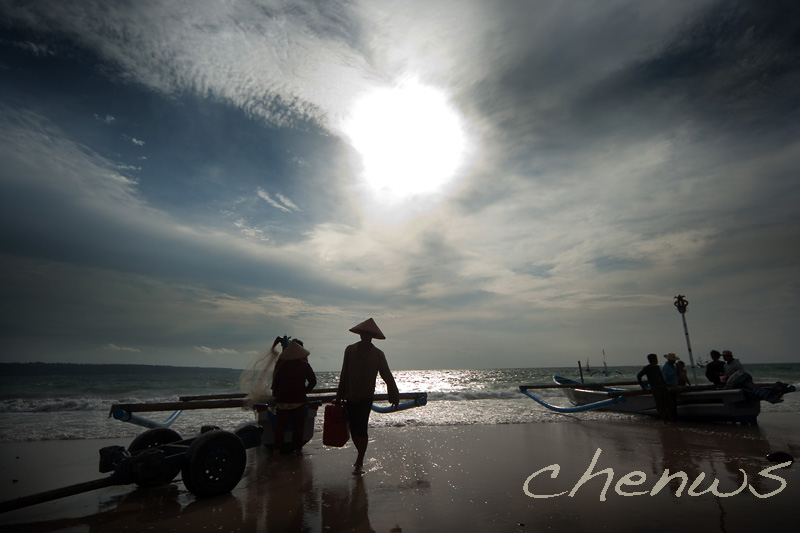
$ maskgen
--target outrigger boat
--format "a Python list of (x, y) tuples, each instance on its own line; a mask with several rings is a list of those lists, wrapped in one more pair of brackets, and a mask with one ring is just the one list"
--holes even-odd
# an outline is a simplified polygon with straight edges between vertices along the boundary
[[(590, 372), (590, 375), (603, 374), (601, 375), (608, 376), (614, 374), (622, 376), (622, 373), (618, 371), (609, 371), (606, 362), (606, 356), (604, 348), (602, 351), (603, 355), (603, 371), (596, 371)], [(589, 372), (588, 359), (587, 360), (587, 372)]]
[[(754, 383), (748, 374), (743, 374), (727, 384), (728, 388), (718, 388), (714, 385), (668, 387), (676, 401), (676, 416), (678, 420), (739, 422), (743, 424), (755, 424), (760, 411), (761, 400), (776, 403), (783, 401), (782, 396), (786, 393), (796, 391), (796, 387), (779, 382), (766, 384)], [(572, 413), (598, 409), (624, 413), (640, 414), (660, 417), (652, 391), (638, 389), (639, 381), (626, 382), (587, 384), (558, 376), (554, 376), (555, 385), (520, 385), (520, 391), (544, 407), (560, 413)], [(552, 405), (533, 394), (532, 389), (560, 388), (574, 407), (563, 407)], [(685, 314), (689, 303), (683, 295), (676, 295), (674, 305), (681, 316), (691, 368), (697, 383), (697, 378)], [(579, 362), (579, 371), (583, 382), (583, 372)], [(633, 389), (624, 386), (638, 386)]]
[[(638, 414), (659, 417), (654, 398), (650, 391), (625, 387), (638, 384), (638, 382), (630, 382), (586, 384), (558, 376), (554, 376), (555, 385), (520, 385), (520, 391), (544, 407), (557, 412), (570, 413), (594, 410), (603, 410), (622, 413)], [(717, 389), (712, 385), (704, 386), (685, 386), (668, 388), (676, 397), (678, 420), (725, 422), (738, 422), (744, 424), (756, 424), (762, 399), (780, 401), (783, 394), (796, 391), (796, 386), (780, 383), (754, 384), (747, 390), (739, 388)], [(548, 403), (531, 392), (532, 389), (559, 388), (574, 407), (560, 407)]]

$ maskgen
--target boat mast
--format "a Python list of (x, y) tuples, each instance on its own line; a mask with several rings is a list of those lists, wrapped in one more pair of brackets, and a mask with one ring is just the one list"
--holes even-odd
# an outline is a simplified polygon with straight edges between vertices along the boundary
[(690, 360), (690, 364), (693, 372), (694, 383), (698, 384), (696, 370), (694, 362), (687, 324), (686, 322), (685, 315), (689, 302), (685, 299), (684, 295), (679, 295), (673, 298), (676, 300), (674, 304), (681, 316)]

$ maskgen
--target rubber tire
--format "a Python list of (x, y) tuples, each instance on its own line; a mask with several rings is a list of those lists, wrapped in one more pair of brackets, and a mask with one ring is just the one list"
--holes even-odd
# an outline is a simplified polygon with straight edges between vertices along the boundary
[(187, 489), (198, 498), (220, 495), (230, 492), (240, 481), (246, 466), (247, 459), (246, 450), (241, 440), (236, 434), (222, 430), (214, 430), (202, 434), (194, 440), (188, 449), (182, 470), (183, 483)]
[(183, 438), (175, 431), (168, 428), (156, 428), (148, 430), (134, 438), (127, 450), (132, 453), (156, 446), (180, 441)]
[[(174, 430), (167, 428), (155, 428), (148, 430), (134, 438), (128, 448), (128, 450), (132, 455), (139, 451), (170, 443), (181, 441), (182, 437)], [(156, 472), (150, 475), (138, 475), (135, 482), (139, 487), (148, 488), (161, 486), (169, 483), (176, 478), (180, 470), (180, 466), (176, 466), (171, 468)]]

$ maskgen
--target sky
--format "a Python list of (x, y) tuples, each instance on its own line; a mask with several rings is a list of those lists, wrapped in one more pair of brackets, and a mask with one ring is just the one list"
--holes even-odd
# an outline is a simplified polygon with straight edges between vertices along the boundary
[(499, 1), (456, 0), (348, 1), (89, 0), (24, 2), (0, 0), (0, 362), (130, 363), (243, 368), (282, 334), (303, 339), (315, 370), (339, 370), (344, 347), (359, 338), (347, 330), (372, 316), (388, 338), (378, 342), (393, 369), (505, 368), (596, 365), (644, 365), (649, 352), (689, 357), (682, 320), (673, 303), (678, 294), (690, 302), (685, 316), (695, 361), (714, 349), (729, 349), (745, 363), (798, 362), (800, 308), (800, 4), (793, 1)]

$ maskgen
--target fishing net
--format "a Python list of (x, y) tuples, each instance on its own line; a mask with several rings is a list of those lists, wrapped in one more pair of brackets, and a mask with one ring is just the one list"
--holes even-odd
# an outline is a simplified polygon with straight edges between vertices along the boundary
[(251, 410), (253, 405), (259, 403), (274, 403), (274, 399), (271, 392), (272, 381), (275, 364), (281, 352), (274, 347), (256, 357), (242, 372), (239, 379), (241, 389), (246, 395), (242, 409), (247, 410)]

